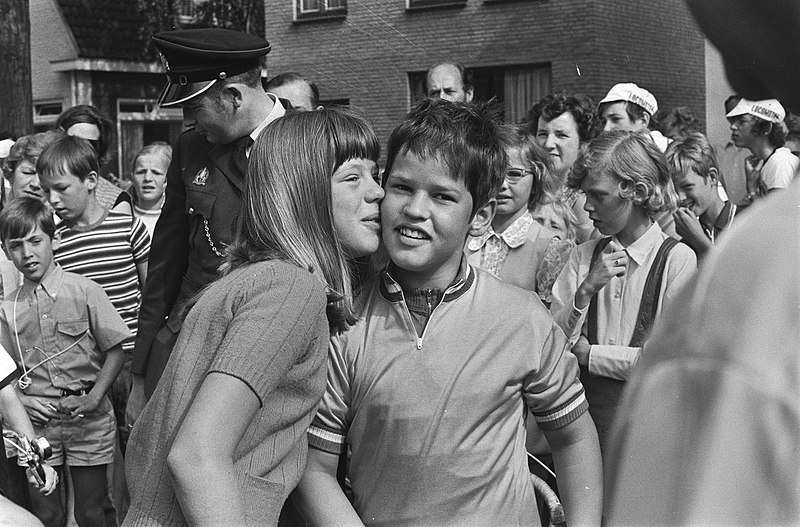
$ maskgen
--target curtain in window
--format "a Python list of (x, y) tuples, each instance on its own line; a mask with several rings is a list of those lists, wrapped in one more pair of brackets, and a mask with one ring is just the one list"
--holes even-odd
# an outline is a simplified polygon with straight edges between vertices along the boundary
[(520, 122), (531, 107), (543, 97), (551, 92), (551, 74), (549, 65), (538, 67), (506, 70), (504, 74), (504, 85), (505, 117), (507, 122), (512, 123)]

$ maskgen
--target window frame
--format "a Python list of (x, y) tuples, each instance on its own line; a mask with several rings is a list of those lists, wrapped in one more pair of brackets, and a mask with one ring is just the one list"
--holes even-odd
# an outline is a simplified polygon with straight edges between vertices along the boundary
[(177, 3), (179, 13), (178, 16), (179, 25), (189, 25), (197, 22), (197, 17), (195, 1), (193, 0), (179, 0)]
[(465, 7), (467, 3), (467, 0), (406, 0), (406, 11), (412, 11), (436, 9), (444, 8)]
[(341, 0), (344, 6), (329, 6), (329, 0), (318, 0), (321, 5), (318, 9), (306, 10), (301, 9), (303, 0), (294, 0), (294, 23), (300, 22), (326, 20), (337, 20), (347, 18), (348, 10), (347, 0)]

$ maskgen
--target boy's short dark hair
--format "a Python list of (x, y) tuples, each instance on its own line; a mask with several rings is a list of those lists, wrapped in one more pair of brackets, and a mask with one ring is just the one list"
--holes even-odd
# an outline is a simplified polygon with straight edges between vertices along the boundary
[(457, 103), (439, 99), (433, 100), (425, 99), (416, 105), (393, 131), (388, 140), (385, 174), (389, 174), (398, 154), (410, 153), (421, 158), (437, 158), (447, 166), (454, 180), (463, 180), (473, 200), (472, 215), (494, 198), (502, 185), (507, 163), (507, 156), (501, 140), (502, 124), (495, 103)]
[(36, 229), (37, 226), (52, 239), (55, 234), (55, 224), (51, 210), (40, 200), (29, 196), (25, 196), (14, 200), (4, 207), (0, 215), (0, 238), (5, 244), (5, 240), (23, 238)]
[(84, 181), (90, 172), (99, 172), (99, 166), (97, 153), (89, 142), (85, 139), (74, 136), (65, 135), (46, 147), (37, 160), (36, 169), (39, 176), (52, 176), (66, 171)]

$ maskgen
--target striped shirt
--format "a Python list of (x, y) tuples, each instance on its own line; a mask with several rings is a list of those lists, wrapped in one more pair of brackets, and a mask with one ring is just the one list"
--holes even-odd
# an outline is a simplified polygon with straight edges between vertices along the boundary
[(61, 243), (54, 256), (56, 261), (67, 271), (73, 272), (91, 279), (100, 285), (104, 290), (132, 333), (132, 337), (123, 342), (123, 350), (127, 353), (132, 353), (133, 345), (137, 330), (137, 322), (141, 298), (141, 288), (137, 271), (137, 265), (147, 262), (150, 248), (150, 237), (145, 226), (140, 220), (122, 212), (109, 211), (100, 221), (90, 226), (70, 226), (62, 221), (55, 230), (61, 236)]

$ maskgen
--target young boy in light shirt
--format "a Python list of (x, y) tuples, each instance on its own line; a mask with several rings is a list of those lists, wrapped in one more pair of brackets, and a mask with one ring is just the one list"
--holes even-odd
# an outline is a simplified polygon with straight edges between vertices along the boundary
[[(0, 305), (0, 345), (10, 353), (21, 368), (20, 396), (37, 434), (46, 438), (53, 448), (52, 465), (62, 474), (64, 465), (69, 465), (75, 495), (74, 514), (79, 525), (98, 525), (104, 521), (103, 506), (107, 483), (106, 470), (114, 455), (116, 421), (107, 392), (121, 369), (123, 360), (122, 342), (130, 336), (130, 332), (101, 287), (89, 279), (65, 271), (53, 260), (53, 252), (59, 245), (51, 210), (37, 198), (22, 197), (7, 205), (0, 215), (0, 236), (4, 251), (24, 277), (22, 285)], [(33, 512), (47, 526), (62, 526), (65, 520), (65, 506), (59, 493), (48, 495), (32, 493)]]
[(572, 350), (580, 365), (590, 411), (597, 427), (603, 453), (608, 449), (609, 435), (624, 384), (640, 358), (642, 349), (653, 323), (683, 284), (687, 282), (696, 270), (696, 258), (692, 250), (666, 235), (654, 219), (659, 214), (670, 213), (676, 208), (677, 201), (664, 156), (645, 133), (621, 130), (605, 133), (592, 141), (588, 149), (577, 161), (569, 180), (571, 186), (582, 188), (587, 198), (585, 209), (604, 238), (588, 241), (576, 247), (553, 287), (552, 314), (573, 344)]

